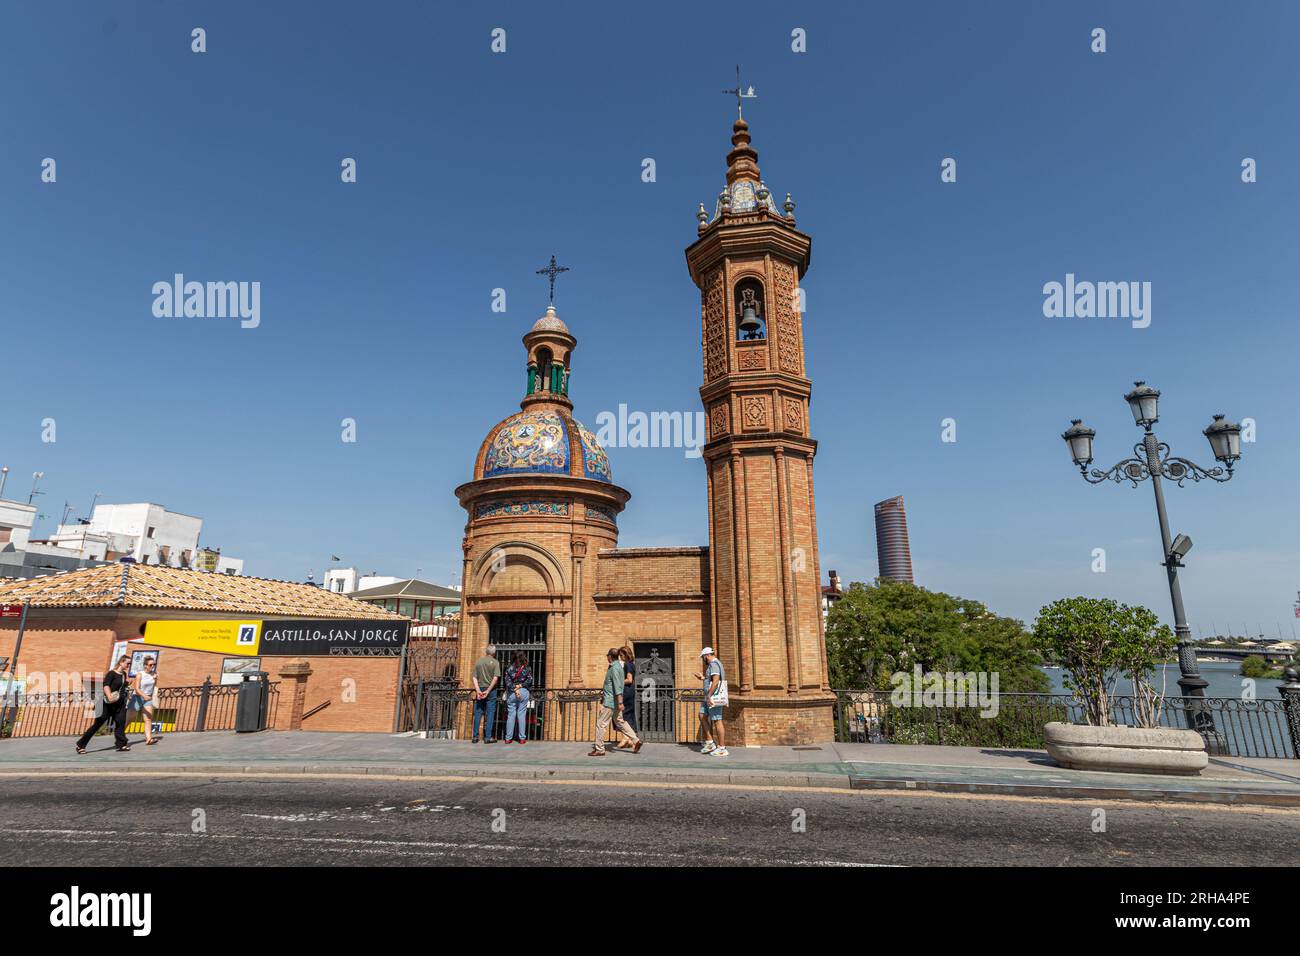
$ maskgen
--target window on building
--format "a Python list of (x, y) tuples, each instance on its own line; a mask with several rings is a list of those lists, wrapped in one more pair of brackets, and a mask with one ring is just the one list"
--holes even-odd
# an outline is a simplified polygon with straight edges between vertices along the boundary
[(147, 530), (147, 537), (151, 539), (155, 537), (155, 527), (149, 527)]
[(415, 602), (411, 600), (400, 600), (398, 613), (405, 617), (414, 617), (414, 608)]

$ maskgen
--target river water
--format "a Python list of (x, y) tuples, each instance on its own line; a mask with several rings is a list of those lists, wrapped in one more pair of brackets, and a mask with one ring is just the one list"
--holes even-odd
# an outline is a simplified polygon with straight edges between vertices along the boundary
[[(1208, 697), (1241, 698), (1243, 691), (1243, 679), (1240, 674), (1240, 662), (1199, 662), (1199, 671), (1208, 684), (1204, 694)], [(1152, 681), (1154, 688), (1168, 696), (1177, 696), (1181, 693), (1177, 682), (1181, 672), (1175, 662), (1158, 667)], [(1282, 681), (1274, 679), (1255, 679), (1255, 694), (1258, 699), (1279, 697), (1278, 688)], [(1068, 693), (1063, 684), (1063, 671), (1059, 669), (1044, 669), (1052, 682), (1052, 692), (1057, 693)], [(1132, 692), (1131, 680), (1121, 675), (1116, 681), (1114, 693), (1119, 696), (1130, 696)]]

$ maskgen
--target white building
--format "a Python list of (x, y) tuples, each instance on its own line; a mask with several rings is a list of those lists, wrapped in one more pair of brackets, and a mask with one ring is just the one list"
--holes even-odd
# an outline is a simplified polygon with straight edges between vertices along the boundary
[(28, 578), (61, 571), (75, 570), (92, 565), (92, 557), (80, 551), (70, 551), (45, 542), (31, 540), (31, 532), (39, 511), (36, 505), (0, 499), (0, 578)]
[(221, 554), (219, 549), (200, 549), (199, 542), (203, 522), (200, 518), (173, 512), (153, 503), (97, 504), (88, 522), (59, 526), (49, 543), (101, 560), (115, 560), (120, 557), (130, 557), (142, 564), (156, 564), (233, 574), (242, 574), (243, 560)]
[(25, 550), (38, 510), (35, 505), (0, 499), (0, 547), (12, 544), (15, 550)]
[(379, 575), (372, 571), (369, 575), (360, 575), (356, 568), (331, 568), (326, 573), (323, 587), (332, 592), (342, 594), (350, 594), (360, 590), (384, 586), (396, 583), (402, 579), (392, 576)]

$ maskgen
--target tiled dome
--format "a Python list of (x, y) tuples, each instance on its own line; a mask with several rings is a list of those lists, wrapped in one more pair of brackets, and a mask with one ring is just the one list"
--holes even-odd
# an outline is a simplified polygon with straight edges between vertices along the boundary
[(535, 322), (531, 330), (532, 332), (549, 331), (565, 334), (571, 334), (565, 324), (558, 316), (553, 305), (547, 307), (546, 313)]
[[(612, 475), (607, 454), (587, 427), (555, 409), (535, 409), (516, 413), (499, 424), (488, 434), (481, 472), (475, 478), (487, 478), (501, 475), (528, 474), (569, 475), (612, 483)], [(577, 448), (573, 447), (573, 438), (577, 438)]]
[(581, 423), (573, 420), (574, 426), (580, 437), (583, 451), (583, 477), (612, 483), (612, 474), (607, 454), (594, 435)]

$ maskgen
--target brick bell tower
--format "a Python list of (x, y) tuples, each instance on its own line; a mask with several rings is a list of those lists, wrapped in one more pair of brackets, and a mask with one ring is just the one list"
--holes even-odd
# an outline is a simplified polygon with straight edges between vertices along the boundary
[(728, 741), (784, 746), (832, 741), (834, 697), (829, 691), (821, 602), (813, 472), (816, 443), (809, 434), (808, 413), (811, 384), (805, 373), (799, 281), (809, 266), (811, 238), (797, 229), (789, 192), (780, 212), (761, 176), (744, 115), (734, 124), (724, 186), (711, 219), (701, 203), (697, 240), (686, 249), (687, 265), (702, 297), (703, 384), (700, 391), (708, 425), (708, 441), (703, 450), (708, 482), (712, 633), (727, 672), (730, 694)]

